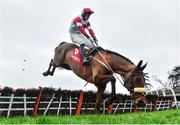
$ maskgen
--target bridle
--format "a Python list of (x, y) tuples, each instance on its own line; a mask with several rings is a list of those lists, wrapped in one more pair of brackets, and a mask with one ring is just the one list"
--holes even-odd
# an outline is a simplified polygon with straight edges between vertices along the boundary
[(124, 83), (124, 85), (127, 89), (127, 90), (131, 92), (129, 93), (133, 93), (134, 92), (135, 84), (134, 85), (133, 80), (136, 75), (136, 74), (140, 73), (144, 73), (140, 71), (135, 72), (133, 71), (132, 73), (127, 79)]
[(130, 93), (134, 92), (133, 88), (134, 88), (133, 80), (135, 75), (134, 74), (133, 72), (132, 75), (130, 75), (124, 83), (124, 86), (128, 89), (126, 90), (130, 91)]

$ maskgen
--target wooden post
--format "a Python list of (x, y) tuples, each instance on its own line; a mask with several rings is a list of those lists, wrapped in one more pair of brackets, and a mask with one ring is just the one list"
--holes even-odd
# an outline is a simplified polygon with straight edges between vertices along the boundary
[(80, 94), (77, 105), (76, 110), (76, 115), (80, 115), (81, 111), (81, 109), (83, 101), (83, 94), (84, 94), (82, 90), (81, 90)]
[(0, 85), (0, 94), (3, 90), (3, 89)]
[(27, 109), (26, 98), (26, 94), (23, 95), (24, 103), (24, 115), (25, 117), (27, 113)]
[(57, 113), (57, 117), (58, 116), (61, 108), (62, 101), (62, 97), (61, 95), (59, 102)]
[(41, 98), (42, 94), (42, 89), (43, 88), (39, 87), (40, 91), (38, 96), (37, 97), (36, 102), (34, 106), (34, 109), (32, 114), (33, 116), (37, 116), (38, 114), (38, 110)]
[(16, 91), (17, 90), (12, 88), (11, 92), (12, 92), (10, 101), (8, 110), (7, 115), (7, 119), (10, 115), (10, 114), (12, 106), (14, 95)]
[(69, 114), (72, 115), (72, 98), (73, 97), (69, 96)]
[(108, 114), (112, 114), (113, 106), (113, 104), (115, 100), (111, 101), (113, 102), (108, 106)]
[(47, 112), (49, 109), (49, 108), (53, 101), (55, 94), (54, 92), (53, 95), (47, 107), (46, 106), (46, 110), (44, 112), (44, 116), (45, 116)]
[(14, 95), (14, 93), (12, 93), (11, 96), (9, 105), (7, 115), (7, 119), (10, 115), (10, 114), (12, 106)]

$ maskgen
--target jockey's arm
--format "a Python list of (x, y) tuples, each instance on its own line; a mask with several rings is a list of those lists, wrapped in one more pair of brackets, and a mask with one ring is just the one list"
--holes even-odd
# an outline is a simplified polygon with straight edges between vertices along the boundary
[(78, 27), (82, 34), (88, 38), (89, 38), (88, 34), (86, 32), (84, 27), (82, 26), (80, 26)]
[[(79, 29), (84, 36), (91, 42), (94, 42), (89, 36), (86, 32), (84, 27), (83, 26), (80, 22), (77, 22), (76, 24)], [(91, 35), (91, 34), (90, 33), (90, 35)]]
[[(97, 40), (93, 31), (91, 28), (90, 24), (88, 21), (86, 27), (85, 27), (81, 24), (81, 20), (78, 18), (77, 18), (73, 21), (74, 23), (79, 29), (82, 34), (88, 39), (92, 42), (93, 42), (93, 40), (97, 42)], [(91, 39), (87, 33), (86, 34), (85, 28), (88, 28), (86, 29), (90, 32), (89, 33), (93, 39), (94, 40)]]
[(89, 22), (88, 20), (87, 25), (87, 29), (89, 32), (91, 36), (95, 42), (98, 42), (97, 38), (95, 36), (94, 31), (93, 31)]
[(86, 27), (89, 32), (89, 33), (93, 39), (95, 36), (94, 32), (91, 28), (91, 24), (90, 26), (89, 20), (87, 23), (87, 27)]
[(78, 28), (82, 34), (88, 38), (89, 38), (89, 37), (86, 32), (85, 29), (81, 23), (81, 22), (80, 18), (77, 18), (73, 20), (74, 23)]

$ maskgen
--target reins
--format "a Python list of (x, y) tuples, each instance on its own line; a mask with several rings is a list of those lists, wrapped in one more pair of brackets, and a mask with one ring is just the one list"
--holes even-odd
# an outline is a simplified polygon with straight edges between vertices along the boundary
[[(113, 70), (109, 64), (103, 56), (100, 51), (99, 52), (97, 48), (96, 49), (96, 50), (105, 63), (105, 64), (99, 60), (93, 57), (91, 57), (100, 63), (104, 66), (112, 73), (114, 77), (118, 79), (118, 80), (124, 87), (124, 84), (118, 77)], [(98, 45), (95, 41), (96, 46), (95, 44), (95, 47), (99, 47), (98, 46)], [(121, 74), (120, 76), (122, 77)]]

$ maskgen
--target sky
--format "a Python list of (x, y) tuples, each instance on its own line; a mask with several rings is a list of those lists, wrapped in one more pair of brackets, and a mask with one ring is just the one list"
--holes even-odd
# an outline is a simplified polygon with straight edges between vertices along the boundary
[[(89, 18), (89, 20), (99, 42), (100, 46), (106, 49), (112, 50), (125, 56), (136, 64), (142, 59), (144, 63), (148, 62), (148, 66), (144, 71), (149, 73), (152, 86), (161, 86), (153, 80), (153, 76), (156, 76), (164, 82), (167, 82), (168, 73), (175, 66), (180, 65), (180, 0), (93, 0), (89, 1), (83, 0), (0, 0), (0, 86), (8, 86), (16, 88), (36, 88), (39, 86), (46, 87), (50, 87), (68, 89), (97, 90), (93, 84), (89, 84), (85, 87), (86, 82), (77, 77), (73, 72), (59, 69), (56, 70), (54, 76), (43, 77), (42, 72), (46, 71), (51, 58), (54, 56), (54, 49), (61, 41), (71, 42), (70, 36), (68, 31), (73, 18), (80, 14), (83, 8), (89, 7), (96, 12)], [(117, 92), (127, 93), (127, 91), (117, 80)], [(110, 88), (108, 84), (107, 92)]]

